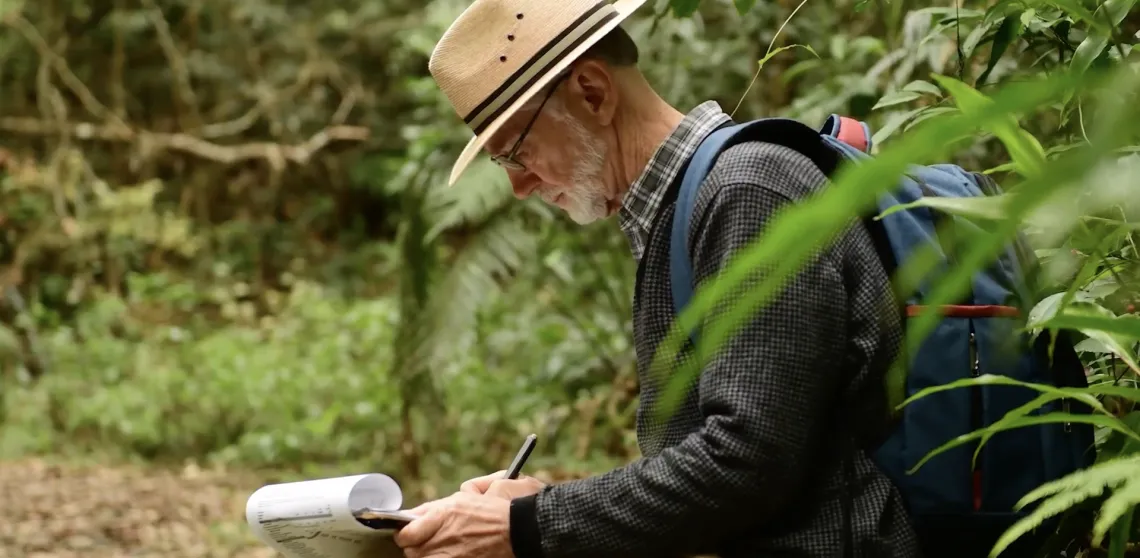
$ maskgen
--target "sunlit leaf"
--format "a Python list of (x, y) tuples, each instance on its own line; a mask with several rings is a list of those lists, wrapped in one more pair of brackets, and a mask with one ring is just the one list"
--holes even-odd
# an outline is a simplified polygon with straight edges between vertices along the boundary
[(940, 88), (936, 85), (924, 80), (913, 80), (903, 87), (902, 90), (928, 94), (937, 97), (942, 97), (943, 94)]
[(927, 207), (950, 214), (973, 219), (988, 220), (1000, 220), (1006, 218), (1006, 207), (1012, 194), (1003, 194), (996, 196), (965, 198), (951, 198), (932, 196), (924, 197), (914, 202), (892, 206), (876, 217), (880, 219), (894, 213), (920, 207)]
[(884, 95), (871, 109), (876, 110), (905, 103), (921, 98), (922, 94), (916, 91), (898, 90)]
[(875, 146), (880, 146), (887, 139), (891, 136), (904, 124), (926, 109), (926, 107), (916, 109), (903, 113), (892, 114), (884, 125), (874, 131), (872, 142)]
[(764, 56), (758, 63), (761, 68), (773, 57), (787, 50), (795, 48), (801, 48), (806, 50), (818, 58), (820, 58), (812, 47), (808, 45), (793, 44), (782, 47), (773, 50)]
[(1090, 35), (1081, 42), (1074, 51), (1070, 64), (1073, 69), (1079, 71), (1084, 71), (1088, 69), (1096, 58), (1102, 53), (1108, 42), (1108, 38), (1100, 35)]
[[(1040, 172), (1045, 160), (1044, 150), (1036, 139), (1018, 125), (1015, 117), (1010, 114), (986, 123), (983, 127), (990, 131), (1002, 141), (1020, 172), (1026, 176), (1032, 176)], [(977, 111), (981, 106), (991, 102), (986, 96), (960, 81), (939, 75), (936, 79), (944, 89), (950, 92), (959, 108), (965, 112)]]

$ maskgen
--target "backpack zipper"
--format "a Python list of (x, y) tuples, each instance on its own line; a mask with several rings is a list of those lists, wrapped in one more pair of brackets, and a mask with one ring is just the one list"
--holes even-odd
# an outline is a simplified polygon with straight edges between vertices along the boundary
[[(971, 411), (971, 430), (975, 431), (983, 427), (982, 399), (981, 386), (972, 386), (971, 391), (972, 400)], [(978, 352), (976, 338), (972, 319), (969, 323), (969, 351), (971, 367), (970, 377), (975, 378), (980, 377), (980, 358)], [(981, 509), (982, 499), (982, 484), (981, 471), (979, 467), (975, 467), (972, 472), (973, 505), (976, 512)]]

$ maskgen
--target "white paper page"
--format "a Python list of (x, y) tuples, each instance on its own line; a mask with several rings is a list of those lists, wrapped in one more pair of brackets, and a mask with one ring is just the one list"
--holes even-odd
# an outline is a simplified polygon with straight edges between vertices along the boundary
[(402, 503), (402, 493), (397, 483), (389, 477), (377, 473), (279, 484), (265, 486), (253, 493), (247, 501), (246, 520), (257, 536), (268, 545), (292, 558), (353, 558), (402, 557), (403, 553), (392, 539), (393, 530), (377, 530), (359, 523), (353, 515), (353, 510), (368, 508), (397, 511)]

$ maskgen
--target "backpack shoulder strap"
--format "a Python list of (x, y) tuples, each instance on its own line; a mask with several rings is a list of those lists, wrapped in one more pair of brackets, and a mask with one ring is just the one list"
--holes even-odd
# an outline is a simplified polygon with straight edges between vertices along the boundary
[[(730, 147), (743, 142), (760, 141), (787, 146), (812, 159), (826, 175), (830, 176), (839, 162), (841, 155), (822, 140), (823, 135), (828, 135), (830, 130), (815, 130), (795, 120), (783, 118), (766, 118), (725, 127), (713, 132), (704, 140), (690, 160), (682, 177), (674, 212), (670, 242), (670, 280), (675, 318), (689, 305), (693, 295), (694, 277), (688, 250), (688, 235), (692, 214), (700, 187), (721, 153)], [(689, 337), (695, 344), (697, 332), (689, 331)], [(824, 128), (833, 125), (830, 118)], [(834, 126), (836, 132), (840, 129), (837, 121)]]

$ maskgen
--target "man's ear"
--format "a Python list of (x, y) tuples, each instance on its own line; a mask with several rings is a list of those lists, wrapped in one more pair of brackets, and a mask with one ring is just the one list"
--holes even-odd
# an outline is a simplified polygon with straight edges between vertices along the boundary
[(583, 122), (588, 122), (601, 127), (609, 126), (614, 118), (619, 97), (619, 93), (615, 77), (608, 66), (601, 62), (593, 60), (584, 60), (575, 65), (568, 80), (565, 106), (571, 114)]

